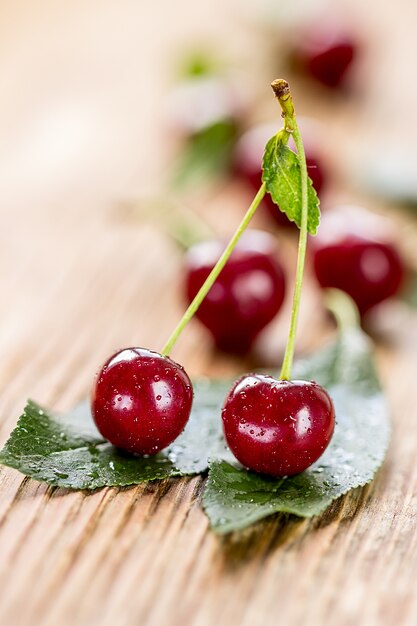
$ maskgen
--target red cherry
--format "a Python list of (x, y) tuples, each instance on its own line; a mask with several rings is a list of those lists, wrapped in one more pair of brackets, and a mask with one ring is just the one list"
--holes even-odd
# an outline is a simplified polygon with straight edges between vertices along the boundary
[[(276, 257), (276, 241), (270, 234), (248, 229), (244, 234), (234, 250), (221, 274), (198, 310), (196, 315), (211, 333), (218, 348), (233, 353), (243, 353), (247, 351), (259, 333), (276, 315), (280, 309), (285, 295), (285, 277), (282, 267)], [(190, 303), (207, 277), (223, 251), (223, 243), (219, 241), (208, 241), (193, 246), (188, 252), (185, 259), (185, 289), (187, 298)]]
[(251, 374), (243, 377), (234, 384), (225, 401), (222, 413), (223, 426), (227, 443), (235, 456), (246, 468), (275, 477), (291, 476), (304, 471), (320, 457), (329, 444), (334, 430), (335, 416), (333, 404), (326, 390), (314, 382), (277, 380), (272, 377), (258, 374)]
[(326, 23), (311, 27), (302, 36), (297, 39), (297, 49), (294, 54), (296, 62), (307, 73), (319, 82), (328, 87), (336, 88), (345, 82), (349, 70), (357, 54), (357, 44), (354, 38), (348, 33), (342, 31), (338, 25)]
[(312, 240), (312, 249), (314, 257), (314, 268), (317, 279), (323, 288), (337, 288), (347, 293), (355, 302), (362, 316), (375, 306), (396, 294), (402, 285), (405, 272), (402, 261), (394, 245), (387, 240), (383, 222), (374, 216), (362, 215), (360, 211), (347, 207), (345, 209), (336, 211), (324, 218), (317, 237)]
[[(262, 181), (262, 159), (266, 143), (277, 131), (276, 125), (268, 124), (262, 124), (251, 129), (242, 135), (236, 145), (234, 162), (236, 175), (246, 182), (254, 193), (258, 190)], [(325, 182), (323, 167), (320, 156), (312, 138), (313, 134), (310, 121), (310, 134), (307, 129), (305, 144), (306, 157), (308, 172), (317, 193), (321, 192)], [(263, 205), (268, 213), (279, 226), (291, 226), (292, 224), (285, 215), (272, 200), (267, 192), (263, 201)], [(295, 150), (294, 142), (290, 138), (289, 147)], [(300, 123), (308, 128), (309, 120)]]
[(92, 395), (92, 412), (95, 423), (102, 436), (116, 446), (128, 452), (144, 455), (154, 454), (167, 446), (175, 440), (183, 430), (190, 416), (193, 394), (191, 381), (183, 368), (171, 359), (156, 352), (141, 348), (128, 348), (114, 354), (104, 365), (98, 373)]

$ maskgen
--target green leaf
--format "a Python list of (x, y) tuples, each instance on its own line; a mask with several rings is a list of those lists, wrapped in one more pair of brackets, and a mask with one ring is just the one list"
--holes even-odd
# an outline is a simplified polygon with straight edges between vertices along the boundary
[(335, 404), (337, 424), (331, 444), (321, 458), (310, 468), (301, 474), (290, 478), (278, 480), (258, 475), (244, 469), (236, 463), (216, 460), (211, 465), (203, 500), (204, 507), (214, 529), (221, 534), (244, 528), (254, 522), (277, 512), (291, 513), (303, 517), (310, 517), (324, 511), (332, 501), (354, 488), (370, 482), (383, 461), (389, 440), (389, 425), (385, 403), (373, 365), (368, 339), (361, 331), (352, 329), (342, 334), (337, 342), (294, 368), (294, 378), (316, 380), (328, 390)]
[(229, 383), (201, 380), (194, 383), (195, 396), (191, 416), (186, 428), (177, 440), (163, 452), (151, 457), (138, 457), (125, 454), (105, 441), (98, 432), (92, 419), (88, 403), (84, 403), (66, 415), (58, 416), (30, 401), (0, 455), (0, 462), (16, 469), (26, 475), (53, 485), (74, 489), (94, 489), (105, 486), (123, 486), (167, 477), (201, 473), (207, 469), (208, 458), (222, 455), (225, 448), (219, 416), (222, 403), (229, 387)]
[(232, 121), (222, 120), (203, 129), (191, 137), (185, 147), (174, 173), (172, 184), (176, 189), (189, 185), (198, 185), (208, 177), (213, 177), (227, 173), (232, 165), (233, 150), (237, 136), (236, 124)]
[[(281, 131), (269, 140), (266, 146), (263, 161), (263, 172), (262, 179), (273, 201), (284, 214), (300, 228), (301, 224), (302, 203), (301, 198), (301, 171), (298, 157), (283, 141), (283, 136)], [(320, 219), (319, 200), (310, 178), (308, 176), (308, 231), (312, 236), (316, 234)]]

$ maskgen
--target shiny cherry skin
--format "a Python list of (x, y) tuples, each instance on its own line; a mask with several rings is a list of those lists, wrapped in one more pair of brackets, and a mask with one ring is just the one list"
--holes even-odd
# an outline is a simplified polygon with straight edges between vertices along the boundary
[(301, 37), (297, 38), (297, 49), (294, 53), (295, 61), (302, 70), (320, 83), (331, 88), (338, 88), (345, 82), (349, 71), (358, 53), (358, 44), (350, 33), (346, 32), (338, 25), (327, 23), (311, 26)]
[[(235, 150), (234, 165), (235, 175), (247, 183), (254, 194), (259, 188), (262, 181), (262, 159), (266, 143), (276, 132), (276, 125), (266, 124), (261, 124), (250, 129), (243, 134), (237, 143)], [(325, 184), (325, 175), (322, 160), (311, 136), (312, 133), (310, 129), (310, 140), (308, 138), (309, 133), (306, 132), (305, 148), (308, 173), (318, 194), (322, 191)], [(272, 200), (269, 194), (265, 194), (263, 205), (267, 213), (279, 226), (288, 227), (293, 225)], [(290, 139), (289, 147), (295, 150), (294, 142)], [(303, 125), (308, 126), (309, 119)]]
[(260, 473), (276, 477), (281, 477), (295, 475), (307, 469), (321, 456), (331, 440), (335, 424), (335, 415), (333, 403), (326, 390), (314, 382), (300, 381), (282, 381), (269, 376), (258, 374), (250, 374), (243, 377), (236, 382), (227, 396), (222, 412), (223, 427), (227, 443), (235, 457), (247, 468)]
[[(276, 255), (276, 241), (270, 234), (261, 231), (248, 230), (243, 235), (217, 280), (195, 315), (211, 333), (218, 348), (224, 351), (239, 354), (247, 352), (260, 332), (279, 312), (285, 296), (285, 275)], [(221, 241), (213, 240), (194, 245), (188, 252), (185, 259), (185, 291), (187, 300), (191, 302), (221, 255), (224, 246)]]
[(182, 432), (190, 416), (193, 396), (192, 384), (184, 369), (170, 358), (144, 348), (128, 348), (118, 352), (108, 359), (97, 375), (91, 398), (92, 414), (97, 427), (103, 437), (117, 447), (127, 452), (143, 455), (153, 455), (173, 442)]
[(316, 276), (322, 288), (337, 288), (347, 293), (355, 302), (361, 315), (364, 316), (369, 310), (398, 293), (405, 277), (405, 268), (394, 244), (389, 241), (383, 229), (378, 229), (378, 220), (375, 216), (363, 217), (359, 223), (360, 213), (347, 207), (332, 215), (324, 217), (317, 237), (312, 240), (313, 263)]

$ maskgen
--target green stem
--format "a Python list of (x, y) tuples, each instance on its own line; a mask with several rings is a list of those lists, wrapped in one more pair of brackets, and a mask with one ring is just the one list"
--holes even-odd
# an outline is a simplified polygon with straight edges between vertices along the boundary
[(232, 252), (249, 223), (264, 196), (266, 191), (264, 182), (260, 188), (232, 238), (223, 253), (198, 292), (169, 338), (161, 352), (164, 355), (168, 356), (183, 330), (196, 312), (227, 262)]
[(300, 165), (301, 177), (301, 188), (302, 208), (301, 223), (299, 239), (297, 264), (292, 309), (289, 333), (280, 376), (281, 380), (289, 380), (291, 376), (295, 345), (295, 341), (298, 321), (307, 244), (308, 206), (308, 177), (305, 153), (301, 136), (296, 119), (292, 100), (288, 85), (285, 81), (275, 81), (272, 85), (276, 96), (280, 102), (284, 118), (284, 128), (293, 135)]

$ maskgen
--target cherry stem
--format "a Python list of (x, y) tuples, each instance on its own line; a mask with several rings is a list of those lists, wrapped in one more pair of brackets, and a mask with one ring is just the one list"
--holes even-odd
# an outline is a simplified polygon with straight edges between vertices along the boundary
[(265, 184), (263, 183), (257, 193), (241, 222), (223, 253), (198, 292), (169, 338), (161, 352), (163, 355), (168, 356), (171, 352), (180, 335), (194, 315), (203, 301), (224, 267), (240, 238), (247, 228), (251, 219), (263, 198), (266, 192)]
[(281, 80), (274, 81), (271, 85), (282, 109), (282, 113), (284, 120), (284, 130), (292, 134), (296, 148), (300, 166), (301, 178), (301, 192), (302, 208), (296, 273), (291, 318), (289, 332), (280, 377), (281, 380), (290, 380), (293, 362), (296, 335), (299, 313), (302, 289), (307, 243), (308, 209), (308, 177), (306, 160), (304, 148), (300, 132), (298, 127), (293, 102), (287, 81)]

